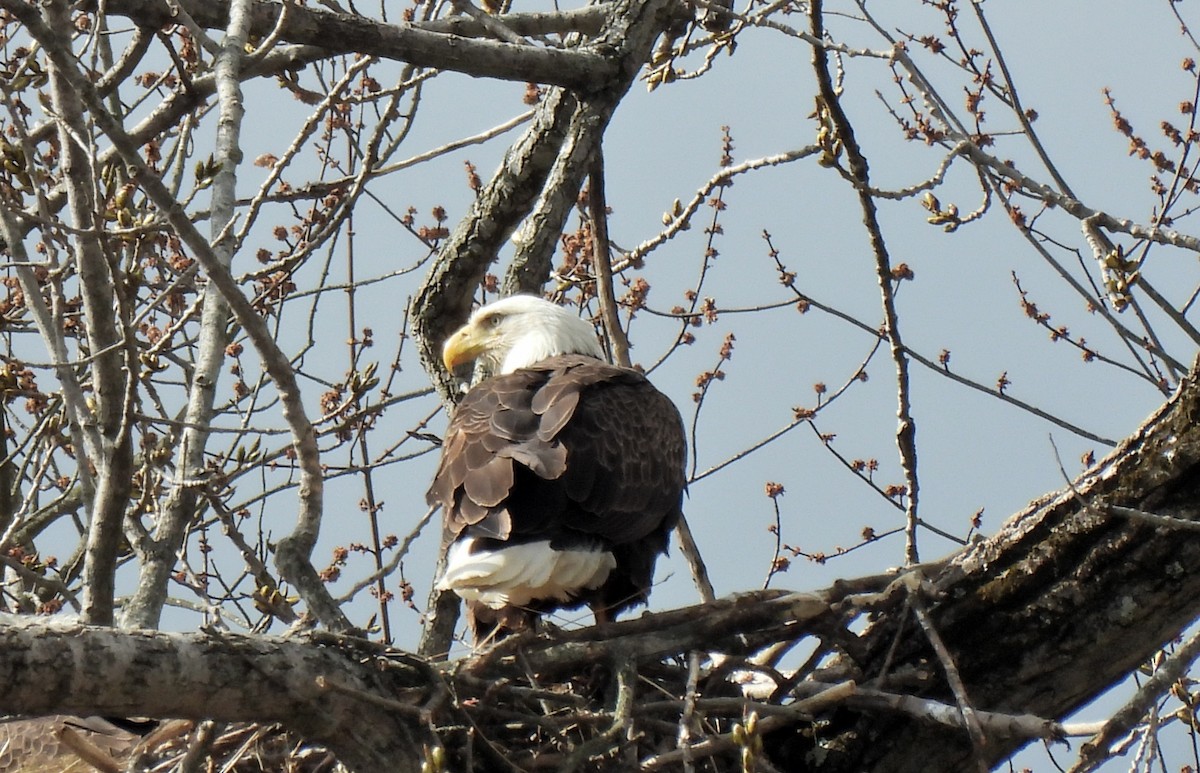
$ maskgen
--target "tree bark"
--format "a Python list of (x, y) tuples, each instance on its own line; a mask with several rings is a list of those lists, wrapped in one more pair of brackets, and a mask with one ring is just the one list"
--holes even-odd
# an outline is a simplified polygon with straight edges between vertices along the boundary
[[(489, 265), (518, 224), (533, 211), (538, 214), (536, 247), (523, 247), (517, 261), (546, 267), (569, 209), (561, 203), (575, 200), (596, 143), (600, 142), (613, 112), (649, 57), (654, 41), (666, 26), (675, 7), (671, 0), (621, 1), (613, 4), (612, 12), (594, 47), (605, 50), (616, 66), (592, 94), (576, 96), (563, 89), (550, 89), (525, 135), (511, 146), (503, 162), (441, 249), (413, 303), (413, 320), (423, 365), (448, 404), (456, 401), (455, 385), (442, 368), (439, 357), (441, 343), (469, 314), (472, 298)], [(534, 281), (511, 282), (508, 290), (532, 290)]]
[[(930, 580), (938, 600), (931, 604), (931, 617), (957, 664), (974, 708), (1063, 719), (1145, 662), (1200, 615), (1200, 542), (1189, 533), (1112, 511), (1113, 506), (1193, 521), (1200, 519), (1200, 381), (1195, 368), (1170, 401), (1068, 490), (1047, 495), (1011, 518), (997, 534), (964, 550)], [(820, 770), (894, 772), (967, 769), (974, 753), (966, 734), (905, 719), (843, 715), (841, 731), (830, 746), (844, 751), (829, 757)], [(908, 683), (907, 692), (954, 702), (925, 636), (902, 609), (875, 622), (862, 636), (867, 655), (859, 664), (863, 680), (878, 679), (885, 685), (923, 674), (916, 689)], [(985, 750), (992, 765), (1008, 756), (1024, 741), (995, 740)], [(893, 646), (895, 659), (885, 675), (884, 665)]]
[[(5, 615), (0, 617), (0, 702), (6, 713), (30, 715), (65, 713), (236, 721), (279, 722), (334, 751), (351, 768), (362, 773), (418, 771), (422, 754), (412, 720), (431, 681), (426, 671), (394, 660), (379, 663), (371, 653), (275, 637), (240, 635), (216, 631), (182, 634), (141, 631), (135, 632)], [(411, 712), (385, 711), (351, 693), (388, 696), (404, 709), (402, 695), (410, 695)], [(339, 689), (321, 689), (320, 678), (339, 685)]]

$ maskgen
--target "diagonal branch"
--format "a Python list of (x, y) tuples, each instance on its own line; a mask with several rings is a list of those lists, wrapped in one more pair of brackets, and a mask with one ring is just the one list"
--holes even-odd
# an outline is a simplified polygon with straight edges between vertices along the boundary
[(912, 573), (910, 577), (908, 602), (922, 629), (936, 655), (952, 691), (963, 723), (973, 744), (976, 755), (976, 763), (981, 773), (987, 773), (990, 768), (982, 753), (988, 743), (975, 710), (972, 706), (964, 683), (951, 654), (930, 617), (923, 595), (926, 589), (918, 574)]
[(1078, 762), (1070, 769), (1069, 773), (1087, 773), (1107, 760), (1110, 747), (1116, 740), (1140, 722), (1155, 705), (1188, 671), (1200, 655), (1200, 633), (1194, 633), (1167, 658), (1129, 701), (1110, 717), (1096, 734), (1082, 745)]
[[(1195, 522), (1200, 516), (1200, 378), (1195, 367), (1173, 397), (1134, 433), (1069, 488), (1034, 501), (992, 537), (972, 544), (929, 578), (933, 590), (929, 613), (978, 711), (1019, 711), (1059, 720), (1090, 701), (1149, 658), (1200, 615), (1200, 578), (1185, 569), (1200, 560), (1200, 545), (1170, 528), (1158, 528), (1139, 518), (1114, 517), (1108, 511), (1119, 506)], [(838, 734), (845, 740), (854, 735), (854, 752), (825, 766), (826, 772), (956, 770), (970, 766), (976, 751), (962, 732), (949, 732), (908, 720), (865, 717), (843, 722)], [(900, 614), (881, 615), (860, 637), (867, 654), (855, 660), (868, 680), (887, 662), (892, 674), (921, 669), (933, 656), (924, 635), (904, 628)], [(925, 698), (953, 701), (953, 693), (944, 679), (922, 679), (918, 689)], [(993, 765), (1021, 745), (1018, 740), (990, 738), (986, 756)]]
[(553, 165), (551, 166), (542, 190), (513, 240), (517, 248), (505, 276), (501, 293), (508, 295), (523, 292), (537, 294), (550, 278), (553, 254), (559, 243), (565, 223), (576, 204), (579, 192), (588, 173), (591, 159), (601, 141), (614, 105), (600, 99), (589, 99), (577, 103), (568, 123), (566, 135)]
[[(537, 216), (519, 250), (515, 265), (534, 265), (548, 258), (585, 175), (592, 151), (600, 141), (611, 115), (648, 57), (653, 43), (674, 8), (669, 0), (652, 0), (640, 3), (624, 0), (614, 3), (606, 26), (596, 45), (613, 49), (610, 58), (618, 65), (602, 89), (581, 100), (561, 89), (551, 89), (543, 99), (529, 129), (508, 151), (500, 167), (442, 247), (413, 302), (413, 319), (422, 364), (446, 401), (456, 402), (455, 385), (440, 365), (439, 352), (443, 339), (468, 316), (476, 288), (507, 238), (522, 220), (536, 210)], [(507, 283), (508, 291), (534, 289), (533, 274)]]
[(442, 246), (413, 302), (412, 315), (421, 361), (445, 401), (456, 402), (455, 383), (440, 365), (440, 345), (449, 334), (468, 317), (476, 289), (507, 238), (531, 209), (557, 156), (576, 104), (575, 98), (562, 89), (552, 89), (543, 100), (526, 132), (509, 148), (498, 170), (480, 192), (470, 209)]

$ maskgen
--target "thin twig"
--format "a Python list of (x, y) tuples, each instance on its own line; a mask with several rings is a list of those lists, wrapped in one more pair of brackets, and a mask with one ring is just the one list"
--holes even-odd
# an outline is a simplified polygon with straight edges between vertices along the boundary
[(971, 704), (963, 681), (952, 656), (933, 623), (926, 608), (923, 595), (927, 588), (919, 573), (914, 572), (907, 576), (913, 580), (908, 584), (910, 592), (909, 599), (911, 607), (942, 667), (975, 750), (976, 760), (980, 773), (987, 773), (990, 769), (984, 752), (987, 742), (974, 708)]
[(592, 254), (596, 279), (596, 289), (601, 314), (610, 344), (613, 361), (622, 367), (631, 367), (629, 352), (630, 347), (628, 339), (620, 323), (613, 284), (613, 278), (607, 222), (607, 210), (604, 179), (604, 164), (602, 147), (598, 144), (595, 149), (589, 173), (588, 203), (593, 237)]
[(802, 159), (820, 152), (820, 146), (811, 145), (796, 150), (744, 162), (738, 165), (723, 168), (698, 189), (691, 200), (685, 205), (681, 205), (669, 214), (671, 218), (667, 228), (654, 237), (638, 245), (627, 253), (613, 268), (618, 272), (632, 265), (636, 265), (649, 253), (681, 231), (689, 228), (691, 218), (712, 192), (719, 187), (725, 186), (736, 176), (762, 168), (788, 163)]
[(700, 553), (685, 515), (681, 513), (675, 531), (679, 541), (681, 552), (688, 564), (692, 575), (693, 581), (702, 600), (706, 603), (710, 603), (716, 599), (714, 588), (708, 574), (707, 568)]
[(697, 700), (699, 696), (698, 685), (700, 670), (700, 653), (692, 650), (688, 655), (688, 673), (685, 689), (683, 705), (680, 715), (678, 730), (676, 738), (676, 748), (683, 752), (682, 764), (684, 773), (694, 773), (694, 761), (690, 753), (692, 730), (692, 724), (694, 720)]
[[(888, 338), (896, 373), (898, 426), (896, 434), (896, 442), (907, 485), (905, 559), (908, 564), (919, 563), (917, 543), (919, 488), (917, 468), (916, 424), (911, 412), (910, 389), (907, 352), (901, 337), (894, 294), (894, 278), (887, 246), (878, 220), (875, 203), (871, 193), (868, 163), (857, 143), (851, 123), (842, 108), (829, 69), (828, 54), (824, 47), (813, 46), (813, 60), (823, 108), (832, 124), (836, 138), (845, 151), (874, 256), (884, 316), (883, 334)], [(819, 40), (825, 39), (822, 0), (814, 0), (809, 7), (812, 36)]]

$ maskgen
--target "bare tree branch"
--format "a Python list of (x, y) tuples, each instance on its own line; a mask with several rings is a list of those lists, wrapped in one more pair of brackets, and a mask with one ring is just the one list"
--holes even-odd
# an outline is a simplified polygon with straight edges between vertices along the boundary
[[(894, 294), (894, 285), (901, 277), (894, 275), (890, 255), (877, 217), (875, 201), (871, 193), (868, 163), (859, 146), (849, 119), (843, 109), (829, 69), (828, 54), (824, 46), (813, 46), (813, 62), (820, 91), (819, 115), (823, 113), (832, 132), (831, 147), (825, 151), (827, 162), (835, 166), (838, 146), (845, 149), (851, 178), (854, 182), (875, 261), (884, 319), (882, 334), (887, 338), (895, 367), (897, 387), (897, 417), (896, 444), (907, 486), (906, 499), (906, 561), (912, 565), (919, 561), (916, 537), (918, 521), (919, 487), (917, 468), (916, 422), (912, 415), (907, 351), (902, 340)], [(819, 40), (825, 39), (824, 16), (821, 0), (814, 0), (809, 7), (812, 36)]]
[[(1154, 653), (1200, 613), (1200, 581), (1181, 569), (1197, 559), (1200, 547), (1178, 537), (1177, 531), (1103, 514), (1108, 506), (1122, 506), (1188, 520), (1198, 518), (1196, 489), (1200, 484), (1200, 430), (1192, 418), (1200, 405), (1200, 383), (1194, 370), (1167, 404), (1073, 485), (1079, 495), (1069, 490), (1040, 499), (1012, 518), (998, 534), (969, 547), (930, 579), (937, 602), (929, 611), (980, 711), (1017, 705), (1030, 714), (1054, 718), (1064, 717)], [(956, 769), (971, 763), (974, 748), (966, 737), (914, 724), (873, 718), (868, 723), (849, 719), (839, 732), (854, 740), (854, 753), (830, 762), (830, 771)], [(929, 656), (928, 645), (890, 616), (870, 626), (861, 639), (869, 654), (855, 659), (868, 679), (894, 650), (892, 674)], [(923, 683), (921, 692), (940, 699), (952, 695), (943, 680)], [(1004, 759), (1016, 744), (1008, 741), (988, 745), (989, 760)], [(1057, 623), (1065, 609), (1076, 623), (1067, 632)], [(998, 657), (990, 646), (999, 643), (1013, 658)]]
[[(625, 2), (618, 3), (597, 44), (614, 46), (620, 70), (604, 91), (589, 98), (583, 106), (563, 89), (552, 89), (543, 98), (532, 125), (506, 155), (503, 164), (442, 247), (413, 304), (413, 318), (423, 364), (446, 401), (455, 402), (454, 386), (439, 363), (440, 345), (447, 335), (467, 318), (474, 292), (504, 241), (541, 200), (547, 208), (539, 223), (535, 243), (518, 245), (524, 256), (514, 260), (514, 265), (546, 265), (558, 231), (587, 171), (586, 164), (614, 109), (649, 55), (650, 49), (672, 7), (667, 0), (656, 0), (634, 7)], [(531, 268), (533, 278), (511, 279), (506, 286), (509, 292), (541, 286), (534, 279), (542, 273)]]
[(1116, 739), (1138, 724), (1159, 699), (1171, 689), (1186, 673), (1200, 654), (1200, 633), (1191, 636), (1178, 647), (1140, 688), (1132, 698), (1106, 721), (1104, 725), (1093, 737), (1083, 744), (1078, 762), (1071, 768), (1069, 773), (1085, 773), (1094, 769), (1108, 757), (1110, 747)]
[[(719, 0), (619, 0), (552, 13), (485, 13), (469, 0), (411, 5), (253, 0), (1, 0), (0, 139), (0, 609), (39, 617), (0, 618), (0, 698), (7, 712), (193, 716), (111, 755), (84, 718), (0, 724), (0, 768), (12, 758), (5, 739), (38, 732), (104, 770), (237, 769), (286, 746), (291, 768), (379, 770), (788, 770), (799, 764), (827, 773), (993, 767), (1032, 739), (1095, 736), (1074, 762), (1082, 770), (1123, 755), (1142, 767), (1153, 757), (1200, 767), (1194, 636), (1171, 656), (1172, 640), (1200, 620), (1200, 548), (1186, 537), (1200, 527), (1200, 374), (1190, 371), (1200, 287), (1194, 267), (1158, 244), (1198, 252), (1196, 155), (1200, 146), (1200, 51), (1185, 12), (1172, 8), (1184, 51), (1167, 63), (1183, 90), (1148, 132), (1143, 106), (1105, 105), (1149, 192), (1093, 152), (1087, 161), (1122, 184), (1124, 212), (1096, 209), (1066, 183), (1072, 155), (1051, 143), (1055, 88), (1019, 88), (1018, 48), (1002, 43), (1000, 15), (937, 2), (908, 18), (902, 4), (850, 3), (852, 14), (780, 0), (740, 11)], [(439, 364), (440, 342), (482, 294), (547, 291), (584, 308), (596, 290), (616, 361), (647, 344), (660, 388), (697, 402), (691, 436), (693, 523), (710, 506), (732, 517), (679, 535), (703, 604), (587, 627), (568, 615), (453, 661), (458, 597), (436, 593), (420, 608), (437, 542), (422, 497), (439, 414), (461, 389)], [(1002, 478), (1040, 420), (1068, 430), (1089, 473), (1038, 499), (985, 539), (982, 508), (995, 503), (952, 473)], [(716, 598), (698, 549), (723, 552), (721, 582), (805, 580), (799, 562), (917, 561), (918, 526), (956, 544), (944, 560), (839, 580), (819, 591), (769, 590)], [(734, 158), (747, 115), (722, 120), (719, 172), (708, 171), (697, 123), (760, 103), (767, 118), (812, 122), (814, 145), (754, 130), (750, 161)], [(625, 163), (636, 151), (606, 139), (611, 118), (624, 102), (639, 128), (636, 152), (653, 149), (671, 177), (651, 181), (669, 204), (660, 226), (645, 217), (647, 185), (629, 194)], [(949, 349), (988, 341), (993, 305), (1030, 318), (1049, 349), (973, 346), (960, 376)], [(998, 407), (977, 391), (1020, 409), (1019, 422), (959, 446), (955, 412)], [(767, 484), (773, 512), (727, 499), (762, 472), (835, 508), (780, 507), (782, 483)], [(511, 120), (470, 109), (489, 86), (456, 73), (529, 82)], [(1002, 287), (975, 306), (953, 296), (963, 272), (1029, 277), (1017, 303)], [(765, 52), (819, 96), (816, 113), (782, 99), (774, 72), (745, 66)], [(453, 96), (493, 129), (428, 121)], [(917, 440), (912, 412), (936, 400), (935, 434)], [(159, 635), (146, 628), (179, 620), (203, 621), (201, 634)], [(485, 186), (474, 154), (494, 159), (526, 123)], [(257, 635), (281, 623), (303, 631), (315, 622), (333, 629), (284, 638)], [(1170, 400), (1127, 440), (1114, 444), (1145, 406)], [(989, 251), (997, 226), (1016, 228), (1016, 250)], [(125, 630), (80, 625), (64, 609), (106, 624), (122, 604)], [(1113, 683), (1126, 707), (1115, 713), (1093, 699)], [(832, 462), (837, 480), (816, 480), (808, 455)], [(767, 424), (739, 420), (751, 395)], [(697, 112), (682, 119), (663, 108), (680, 97)], [(983, 247), (986, 264), (945, 259)], [(337, 504), (338, 525), (322, 524), (326, 497)], [(423, 625), (419, 656), (386, 645), (414, 641)], [(1129, 677), (1147, 664), (1154, 677), (1140, 690)], [(1097, 466), (1090, 444), (1117, 445)], [(1160, 85), (1147, 59), (1137, 84)], [(1067, 722), (1088, 701), (1099, 717)], [(639, 76), (655, 95), (629, 99)], [(716, 366), (706, 344), (726, 334)], [(895, 440), (894, 464), (873, 457)]]
[[(587, 48), (572, 50), (515, 45), (507, 42), (456, 37), (407, 25), (391, 25), (367, 18), (296, 5), (290, 7), (286, 18), (278, 25), (281, 4), (256, 0), (250, 9), (249, 34), (264, 37), (278, 26), (278, 38), (286, 43), (319, 46), (327, 55), (357, 53), (408, 62), (414, 65), (461, 72), (469, 75), (548, 84), (588, 92), (604, 87), (620, 72), (619, 62)], [(176, 21), (166, 0), (109, 0), (104, 4), (107, 13), (128, 17), (147, 27), (160, 28)], [(229, 0), (208, 0), (201, 2), (181, 0), (180, 5), (203, 28), (223, 28), (229, 13)], [(594, 23), (585, 17), (582, 26)]]

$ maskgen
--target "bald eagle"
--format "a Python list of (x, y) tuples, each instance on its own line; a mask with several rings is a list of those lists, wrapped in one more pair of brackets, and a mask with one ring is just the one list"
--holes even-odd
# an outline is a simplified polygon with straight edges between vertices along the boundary
[(685, 483), (686, 438), (678, 409), (641, 372), (608, 364), (591, 325), (566, 309), (534, 296), (512, 296), (481, 307), (444, 344), (443, 359), (448, 370), (478, 359), (494, 373), (469, 390), (453, 414), (443, 444), (441, 461), (426, 499), (444, 510), (445, 571), (436, 585), (463, 598), (476, 643), (529, 627), (539, 614), (588, 604), (599, 623), (648, 598), (657, 556), (667, 551), (669, 533), (680, 517)]

